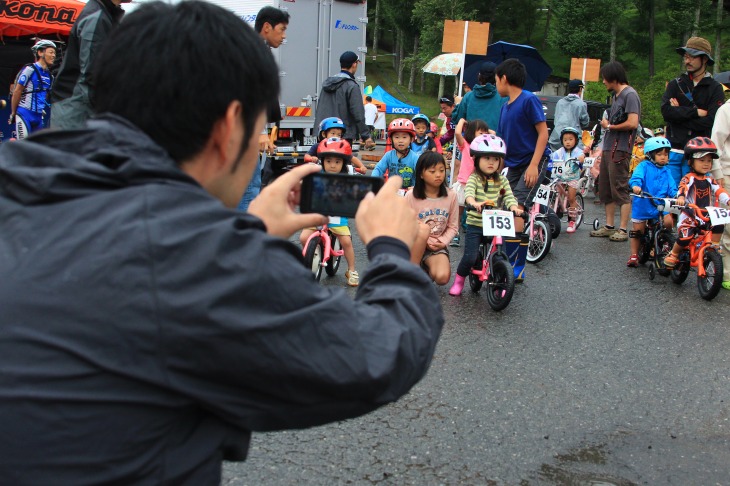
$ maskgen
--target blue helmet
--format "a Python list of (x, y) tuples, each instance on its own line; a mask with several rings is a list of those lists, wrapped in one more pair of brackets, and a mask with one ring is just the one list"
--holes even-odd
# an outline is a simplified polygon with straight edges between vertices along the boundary
[(414, 124), (415, 126), (416, 121), (422, 121), (426, 124), (427, 130), (426, 128), (426, 133), (430, 133), (430, 128), (431, 123), (429, 118), (426, 115), (422, 114), (416, 114), (418, 115), (413, 116), (411, 120)]
[(576, 140), (580, 142), (582, 133), (577, 129), (571, 126), (566, 126), (568, 127), (563, 128), (560, 133), (560, 139), (562, 143), (563, 136), (568, 133), (569, 133), (573, 134), (576, 138)]
[(661, 137), (652, 137), (645, 141), (644, 146), (644, 154), (650, 156), (653, 160), (653, 152), (664, 148), (671, 149), (671, 144), (667, 138)]
[(333, 128), (339, 128), (343, 130), (343, 133), (346, 129), (346, 128), (341, 118), (335, 117), (329, 117), (324, 119), (320, 123), (320, 132), (324, 131), (325, 132)]

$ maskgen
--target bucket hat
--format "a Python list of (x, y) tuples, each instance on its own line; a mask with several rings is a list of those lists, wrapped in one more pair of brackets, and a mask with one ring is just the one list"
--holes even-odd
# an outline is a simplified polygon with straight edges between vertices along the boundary
[(711, 55), (711, 46), (710, 42), (703, 38), (699, 37), (690, 37), (687, 41), (685, 46), (677, 48), (676, 52), (682, 55), (688, 54), (695, 57), (702, 55), (707, 56), (708, 60), (707, 65), (714, 65), (714, 60)]

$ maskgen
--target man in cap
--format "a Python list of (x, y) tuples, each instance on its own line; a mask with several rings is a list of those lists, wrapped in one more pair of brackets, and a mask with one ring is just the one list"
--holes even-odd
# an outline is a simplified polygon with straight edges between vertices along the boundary
[(365, 148), (369, 148), (375, 145), (368, 127), (365, 122), (365, 114), (361, 89), (354, 76), (360, 63), (359, 57), (353, 51), (345, 51), (340, 57), (341, 71), (325, 80), (320, 91), (317, 103), (315, 122), (314, 126), (318, 127), (323, 119), (329, 117), (338, 117), (343, 120), (346, 127), (346, 131), (343, 137), (351, 143), (356, 139), (361, 138), (365, 143)]
[[(587, 128), (589, 124), (589, 117), (586, 103), (582, 100), (581, 95), (584, 85), (582, 81), (578, 79), (569, 80), (568, 87), (568, 95), (558, 101), (555, 108), (554, 119), (554, 127), (549, 138), (549, 143), (551, 150), (555, 151), (561, 148), (561, 143), (560, 134), (565, 127), (572, 127), (578, 129)], [(578, 143), (582, 145), (580, 139)]]
[(714, 64), (709, 41), (700, 37), (690, 37), (684, 46), (675, 50), (683, 56), (686, 72), (668, 83), (662, 99), (661, 111), (666, 124), (666, 135), (672, 146), (670, 153), (669, 166), (674, 182), (678, 184), (682, 176), (690, 170), (684, 162), (684, 147), (689, 139), (700, 136), (710, 137), (715, 115), (724, 100), (722, 85), (713, 79), (712, 75), (707, 72), (707, 67)]
[(497, 65), (488, 61), (484, 61), (480, 66), (477, 80), (478, 84), (474, 85), (473, 89), (467, 92), (460, 103), (456, 106), (452, 115), (452, 121), (456, 124), (462, 119), (469, 121), (476, 119), (481, 119), (485, 121), (491, 130), (496, 130), (499, 123), (499, 119), (502, 106), (508, 99), (500, 97), (496, 89), (494, 71)]

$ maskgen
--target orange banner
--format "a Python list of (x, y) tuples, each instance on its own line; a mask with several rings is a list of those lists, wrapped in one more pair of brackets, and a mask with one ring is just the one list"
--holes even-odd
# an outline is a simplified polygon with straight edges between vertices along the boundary
[(80, 12), (86, 5), (80, 1), (70, 0), (55, 1), (51, 0), (2, 0), (0, 4), (0, 37), (14, 37), (30, 35), (50, 35), (55, 34), (67, 36)]

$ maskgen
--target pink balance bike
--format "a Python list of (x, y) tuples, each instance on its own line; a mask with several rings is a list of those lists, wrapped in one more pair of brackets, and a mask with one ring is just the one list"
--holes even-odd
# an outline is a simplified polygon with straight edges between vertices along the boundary
[[(469, 282), (471, 290), (476, 293), (480, 291), (485, 281), (487, 285), (487, 300), (490, 307), (496, 311), (501, 311), (508, 306), (513, 296), (515, 284), (513, 269), (506, 254), (503, 250), (503, 242), (502, 233), (506, 234), (511, 230), (511, 235), (514, 236), (514, 220), (510, 217), (506, 217), (503, 213), (511, 213), (504, 211), (495, 211), (493, 206), (485, 206), (482, 210), (485, 232), (493, 234), (483, 236), (480, 244), (479, 253), (469, 275)], [(474, 210), (474, 206), (466, 205), (466, 209)]]
[(324, 268), (328, 276), (334, 276), (338, 270), (341, 259), (344, 254), (337, 236), (329, 230), (328, 225), (324, 224), (309, 236), (303, 249), (304, 265), (311, 269), (317, 282), (321, 280), (322, 270)]

